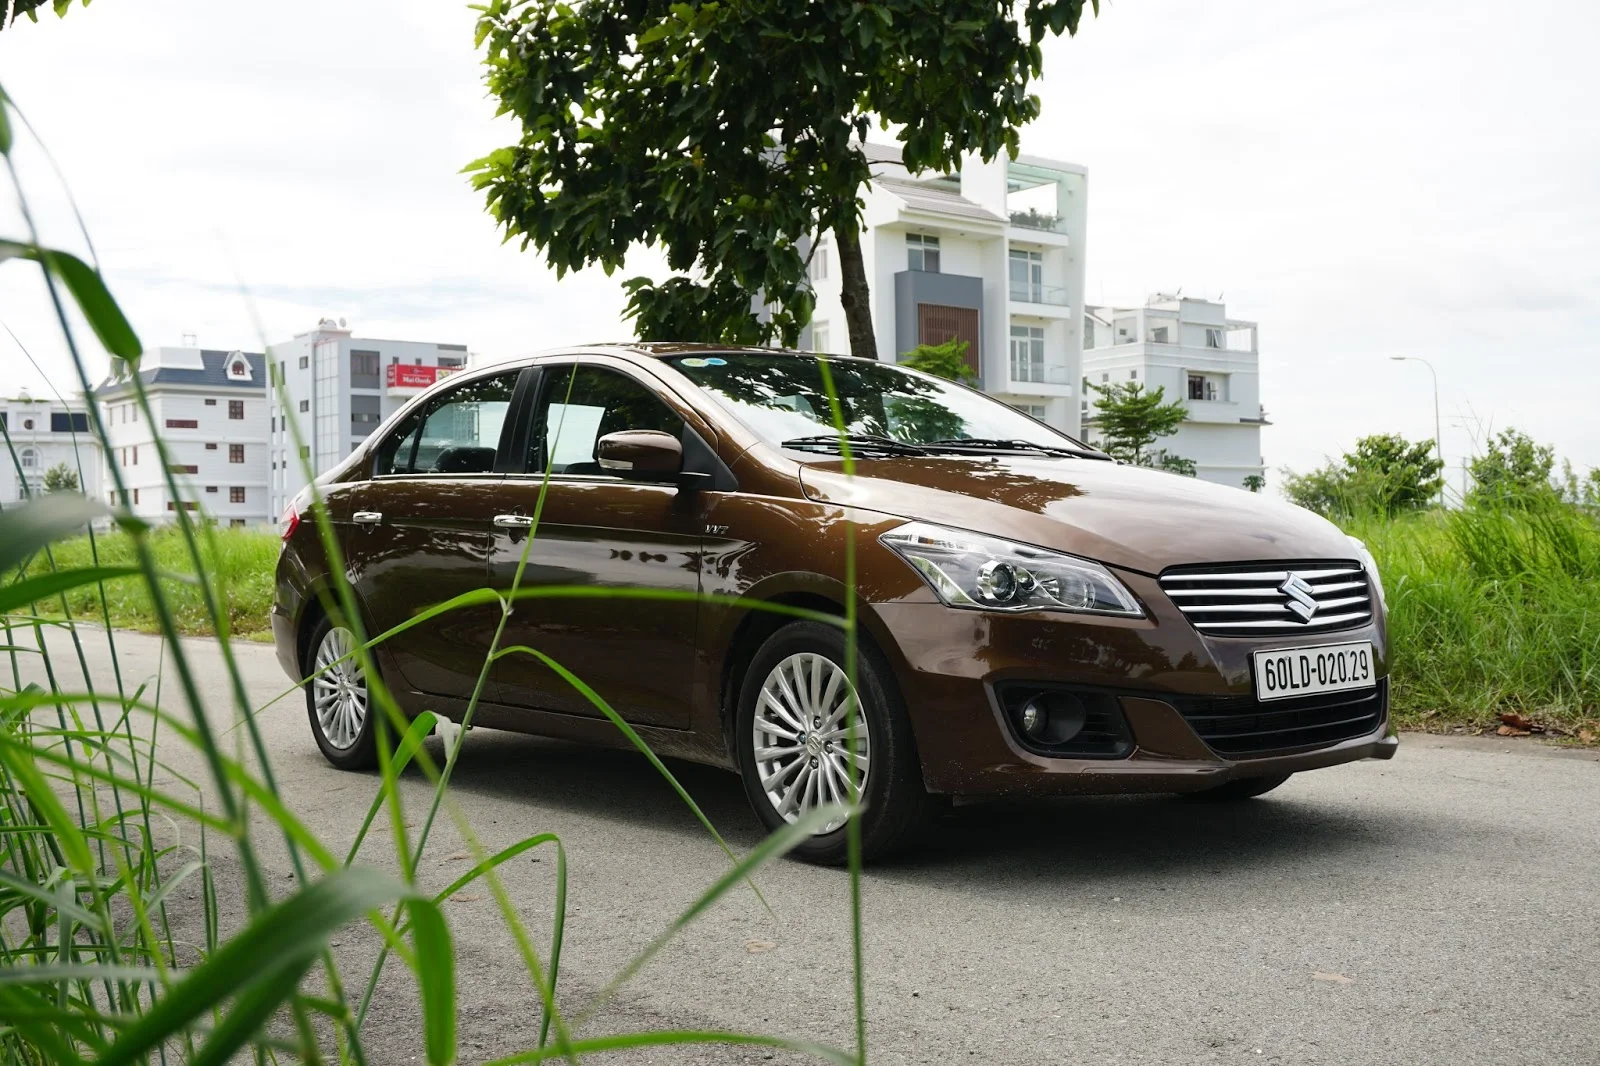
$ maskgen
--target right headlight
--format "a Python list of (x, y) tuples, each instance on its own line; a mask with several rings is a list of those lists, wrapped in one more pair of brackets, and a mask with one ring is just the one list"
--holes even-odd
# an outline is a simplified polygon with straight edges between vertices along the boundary
[(1143, 611), (1129, 590), (1101, 564), (1047, 549), (921, 522), (911, 522), (881, 535), (881, 541), (920, 573), (943, 603), (956, 608), (1008, 611), (1049, 610), (1123, 617), (1143, 617)]

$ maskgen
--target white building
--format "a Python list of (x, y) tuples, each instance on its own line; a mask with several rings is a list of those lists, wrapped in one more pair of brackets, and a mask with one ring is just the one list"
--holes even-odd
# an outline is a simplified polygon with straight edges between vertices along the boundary
[(35, 399), (24, 391), (14, 398), (0, 400), (0, 420), (17, 458), (0, 448), (0, 505), (10, 505), (26, 497), (44, 493), (44, 475), (50, 469), (63, 464), (78, 480), (80, 491), (92, 497), (99, 497), (102, 471), (99, 443), (89, 430), (87, 413), (82, 405)]
[[(956, 336), (969, 342), (967, 355), (981, 388), (1070, 433), (1079, 430), (1078, 386), (1081, 374), (1087, 185), (1084, 167), (1025, 155), (1010, 161), (1003, 155), (988, 163), (969, 157), (957, 175), (908, 176), (896, 147), (864, 145), (875, 178), (865, 196), (862, 247), (879, 358), (889, 361), (923, 343), (938, 344)], [(800, 343), (814, 351), (848, 352), (848, 333), (842, 309), (837, 254), (829, 235), (814, 252), (811, 271), (818, 307)]]
[[(268, 348), (268, 359), (281, 382), (284, 397), (271, 393), (268, 428), (271, 440), (267, 469), (271, 484), (270, 513), (280, 515), (306, 482), (302, 461), (308, 458), (318, 475), (344, 459), (389, 415), (440, 377), (467, 365), (466, 345), (357, 338), (340, 322), (323, 319), (315, 329)], [(298, 430), (304, 452), (296, 453), (290, 418)]]
[(1156, 293), (1140, 308), (1089, 307), (1084, 317), (1083, 396), (1080, 408), (1089, 440), (1094, 440), (1093, 409), (1098, 395), (1090, 386), (1137, 380), (1151, 391), (1161, 387), (1167, 400), (1183, 399), (1190, 412), (1175, 434), (1155, 444), (1173, 455), (1195, 461), (1199, 478), (1240, 488), (1248, 477), (1265, 473), (1260, 443), (1261, 427), (1268, 424), (1260, 400), (1257, 323), (1228, 318), (1223, 303)]
[[(268, 505), (266, 365), (263, 355), (231, 351), (165, 347), (146, 351), (139, 360), (139, 374), (149, 395), (155, 426), (143, 417), (131, 379), (111, 376), (93, 393), (107, 425), (107, 463), (119, 463), (127, 490), (126, 506), (133, 514), (154, 522), (174, 519), (179, 507), (234, 525), (265, 523), (274, 516)], [(168, 490), (155, 445), (157, 432), (168, 449), (168, 462), (180, 488), (176, 501)], [(113, 482), (108, 473), (102, 480), (110, 504)]]

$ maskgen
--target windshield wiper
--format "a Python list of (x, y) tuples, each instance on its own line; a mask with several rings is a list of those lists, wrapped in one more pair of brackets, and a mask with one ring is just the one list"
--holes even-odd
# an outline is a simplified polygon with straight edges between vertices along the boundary
[(1037, 443), (1020, 439), (970, 438), (947, 438), (931, 441), (921, 442), (923, 447), (960, 448), (989, 451), (1029, 451), (1053, 456), (1101, 459), (1108, 457), (1097, 451)]
[[(923, 455), (928, 454), (925, 448), (876, 434), (846, 433), (842, 438), (854, 449), (900, 455)], [(841, 438), (839, 434), (827, 433), (788, 439), (781, 442), (781, 446), (787, 448), (808, 449), (832, 447), (838, 450)]]

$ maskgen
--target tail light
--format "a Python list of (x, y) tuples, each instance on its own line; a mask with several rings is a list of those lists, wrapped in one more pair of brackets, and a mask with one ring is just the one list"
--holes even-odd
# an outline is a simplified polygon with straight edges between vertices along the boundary
[(297, 529), (301, 521), (301, 516), (297, 505), (298, 501), (291, 503), (284, 513), (281, 519), (282, 531), (281, 537), (285, 543), (290, 539)]

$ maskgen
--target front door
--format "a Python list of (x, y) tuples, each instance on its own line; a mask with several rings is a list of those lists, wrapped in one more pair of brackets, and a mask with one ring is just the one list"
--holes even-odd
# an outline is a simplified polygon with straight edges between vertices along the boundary
[[(547, 367), (530, 427), (526, 473), (508, 475), (501, 496), (514, 515), (539, 519), (530, 544), (527, 529), (496, 528), (490, 553), (490, 584), (508, 590), (525, 556), (520, 588), (571, 586), (612, 590), (607, 598), (555, 597), (517, 600), (502, 646), (525, 645), (539, 650), (585, 682), (631, 723), (687, 728), (694, 669), (699, 556), (699, 504), (695, 492), (672, 485), (629, 480), (599, 467), (595, 446), (600, 436), (621, 430), (650, 429), (682, 435), (685, 421), (650, 384), (620, 369), (592, 364)], [(497, 661), (494, 674), (500, 703), (590, 717), (602, 714), (583, 694), (535, 656), (514, 652)], [(630, 591), (665, 592), (679, 599), (628, 598)], [(541, 510), (539, 503), (547, 463), (551, 471)]]
[[(510, 452), (511, 416), (520, 370), (461, 382), (419, 408), (386, 435), (377, 447), (371, 480), (351, 487), (348, 521), (342, 538), (352, 579), (368, 615), (369, 635), (375, 637), (430, 607), (483, 586), (493, 518), (501, 509), (497, 496)], [(483, 667), (500, 612), (493, 604), (449, 611), (407, 629), (384, 643), (402, 677), (389, 680), (423, 693), (462, 698), (469, 696)]]

